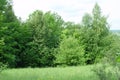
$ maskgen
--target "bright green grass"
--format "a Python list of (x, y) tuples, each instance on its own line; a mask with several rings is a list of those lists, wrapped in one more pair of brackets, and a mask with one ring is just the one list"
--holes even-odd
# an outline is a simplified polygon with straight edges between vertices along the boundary
[(80, 66), (78, 67), (66, 67), (62, 68), (64, 67), (54, 68), (32, 68), (16, 69), (10, 69), (3, 71), (0, 75), (0, 80), (99, 80), (95, 74), (91, 71), (92, 66)]

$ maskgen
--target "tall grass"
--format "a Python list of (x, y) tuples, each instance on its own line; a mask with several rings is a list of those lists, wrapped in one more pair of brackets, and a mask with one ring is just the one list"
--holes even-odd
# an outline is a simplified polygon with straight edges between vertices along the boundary
[(99, 80), (95, 74), (91, 71), (92, 66), (80, 66), (78, 67), (66, 67), (62, 68), (64, 67), (54, 68), (32, 68), (16, 69), (10, 69), (3, 71), (0, 75), (0, 80)]

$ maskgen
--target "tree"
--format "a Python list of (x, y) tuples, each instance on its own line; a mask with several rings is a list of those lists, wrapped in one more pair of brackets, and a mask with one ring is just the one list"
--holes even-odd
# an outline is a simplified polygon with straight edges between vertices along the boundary
[(64, 21), (62, 19), (57, 13), (52, 13), (49, 11), (50, 12), (46, 12), (44, 15), (44, 25), (47, 29), (46, 30), (45, 43), (47, 44), (44, 44), (50, 48), (55, 48), (59, 46), (60, 38), (61, 33)]
[[(28, 66), (35, 67), (40, 66), (38, 67), (48, 66), (52, 66), (53, 64), (53, 60), (55, 59), (54, 54), (54, 48), (57, 48), (59, 44), (61, 29), (63, 22), (63, 21), (60, 16), (55, 13), (52, 14), (51, 12), (46, 12), (45, 14), (41, 11), (37, 10), (33, 12), (29, 17), (29, 18), (26, 23), (29, 28), (31, 36), (31, 40), (28, 44), (29, 47), (27, 48), (25, 54), (26, 52), (26, 58), (22, 61), (26, 63), (25, 65)], [(34, 65), (33, 63), (34, 61)]]
[(1, 62), (1, 57), (3, 54), (3, 50), (4, 40), (2, 40), (4, 39), (0, 40), (0, 60)]
[(2, 59), (3, 54), (3, 50), (4, 40), (2, 38), (0, 41), (0, 74), (5, 68), (6, 70), (7, 65), (3, 64)]
[(104, 53), (104, 56), (101, 60), (99, 64), (101, 65), (95, 65), (93, 69), (93, 70), (99, 78), (101, 80), (120, 80), (120, 48), (119, 43), (120, 45), (119, 39), (120, 41), (120, 36), (113, 33), (109, 33), (111, 34), (109, 35), (107, 40), (109, 40), (110, 44), (110, 45), (106, 51), (106, 53)]
[(16, 63), (16, 56), (15, 56), (18, 51), (19, 51), (16, 46), (18, 45), (16, 40), (16, 36), (19, 34), (18, 30), (20, 25), (18, 20), (14, 13), (13, 9), (12, 8), (12, 1), (8, 0), (0, 0), (1, 1), (0, 5), (1, 3), (0, 9), (1, 7), (0, 14), (1, 19), (0, 22), (1, 20), (0, 25), (1, 23), (0, 28), (1, 30), (0, 31), (1, 35), (0, 33), (0, 38), (3, 38), (4, 40), (4, 46), (2, 47), (3, 49), (3, 55), (0, 57), (2, 57), (2, 61), (5, 65), (6, 63), (10, 66), (8, 67), (15, 67)]
[[(77, 36), (77, 34), (78, 34), (81, 27), (81, 25), (80, 24), (76, 24), (73, 22), (65, 22), (64, 24), (64, 28), (62, 29), (61, 38), (61, 39), (68, 38), (71, 36), (75, 36), (73, 37)], [(78, 37), (76, 37), (76, 38), (77, 38)]]
[(109, 26), (107, 22), (107, 18), (101, 15), (101, 11), (99, 6), (97, 5), (99, 4), (95, 4), (94, 8), (93, 9), (92, 15), (87, 14), (83, 17), (82, 24), (83, 27), (82, 27), (80, 35), (80, 43), (82, 43), (85, 47), (85, 51), (86, 63), (89, 64), (97, 62), (102, 58), (104, 53), (105, 53), (106, 49), (110, 44), (109, 45), (109, 41), (106, 40), (108, 39), (106, 39), (109, 34)]

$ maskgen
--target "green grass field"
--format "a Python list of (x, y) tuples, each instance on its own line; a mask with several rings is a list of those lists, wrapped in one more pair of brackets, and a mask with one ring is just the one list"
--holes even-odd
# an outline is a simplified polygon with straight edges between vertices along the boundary
[(1, 73), (0, 74), (0, 80), (99, 80), (95, 74), (91, 71), (92, 67), (93, 66), (79, 66), (77, 67), (66, 67), (50, 68), (32, 68), (16, 69), (10, 69), (6, 70)]

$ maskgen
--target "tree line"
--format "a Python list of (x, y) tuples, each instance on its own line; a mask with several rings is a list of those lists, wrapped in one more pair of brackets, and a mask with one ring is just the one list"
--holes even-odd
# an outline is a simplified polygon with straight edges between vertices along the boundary
[(101, 10), (98, 4), (96, 3), (91, 14), (86, 13), (83, 17), (81, 23), (77, 24), (73, 22), (65, 22), (57, 13), (53, 13), (49, 11), (44, 13), (43, 11), (37, 10), (30, 14), (28, 19), (25, 21), (20, 20), (22, 19), (18, 19), (14, 13), (12, 6), (12, 1), (10, 0), (0, 0), (0, 63), (7, 64), (9, 68), (10, 66), (11, 68), (26, 67), (50, 67), (60, 65), (69, 65), (67, 66), (80, 65), (91, 64), (98, 63), (103, 57), (107, 55), (108, 52), (113, 52), (113, 54), (119, 53), (119, 45), (115, 45), (115, 43), (119, 43), (120, 36), (118, 35), (113, 34), (109, 29), (109, 25), (107, 21), (107, 17), (101, 14)]

